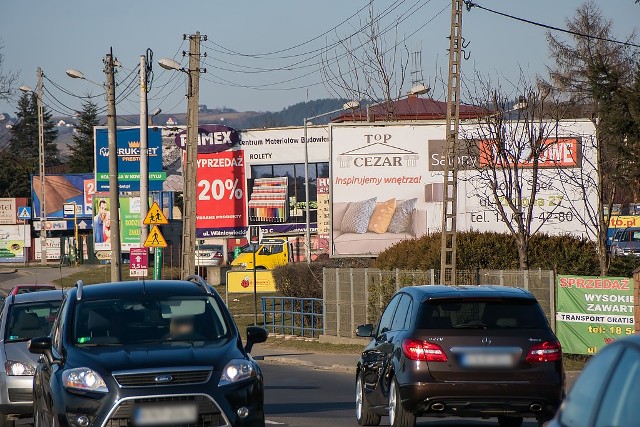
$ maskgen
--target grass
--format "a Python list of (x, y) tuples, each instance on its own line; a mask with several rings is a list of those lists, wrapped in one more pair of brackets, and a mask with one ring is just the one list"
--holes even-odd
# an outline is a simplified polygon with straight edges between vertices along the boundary
[[(109, 282), (111, 281), (111, 274), (110, 265), (99, 265), (94, 268), (84, 269), (62, 278), (53, 281), (54, 284), (65, 287), (73, 287), (78, 280), (83, 280), (83, 284), (86, 285)], [(162, 271), (162, 279), (175, 279), (179, 278), (180, 272), (178, 268), (171, 268), (165, 267)], [(140, 280), (136, 277), (129, 277), (129, 264), (124, 264), (121, 269), (122, 271), (122, 281), (133, 281)], [(151, 268), (149, 271), (150, 275), (153, 274)]]

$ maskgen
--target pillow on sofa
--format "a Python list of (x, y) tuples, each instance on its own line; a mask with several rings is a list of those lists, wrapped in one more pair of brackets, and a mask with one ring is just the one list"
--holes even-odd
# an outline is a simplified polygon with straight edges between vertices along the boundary
[(413, 199), (409, 199), (398, 203), (394, 214), (388, 227), (387, 231), (391, 233), (413, 233), (412, 224), (413, 212), (416, 210), (417, 198)]
[(350, 203), (343, 217), (341, 225), (341, 231), (345, 233), (352, 233), (363, 234), (367, 232), (369, 222), (375, 208), (377, 198), (373, 198), (357, 202)]
[(374, 210), (368, 225), (368, 230), (378, 234), (382, 234), (386, 232), (388, 228), (396, 209), (396, 198), (377, 203)]

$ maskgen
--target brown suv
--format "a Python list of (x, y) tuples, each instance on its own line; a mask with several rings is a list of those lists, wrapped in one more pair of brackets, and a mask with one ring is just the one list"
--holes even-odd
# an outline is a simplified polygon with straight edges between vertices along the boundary
[(500, 427), (521, 426), (524, 417), (535, 417), (541, 425), (551, 419), (561, 403), (564, 391), (564, 376), (561, 347), (534, 296), (523, 289), (492, 286), (420, 286), (405, 288), (396, 293), (384, 311), (377, 327), (369, 324), (358, 327), (358, 336), (372, 338), (358, 361), (356, 383), (356, 416), (359, 425), (378, 425), (382, 415), (388, 415), (391, 426), (414, 426), (418, 416), (435, 417), (453, 416), (468, 417), (497, 417)]

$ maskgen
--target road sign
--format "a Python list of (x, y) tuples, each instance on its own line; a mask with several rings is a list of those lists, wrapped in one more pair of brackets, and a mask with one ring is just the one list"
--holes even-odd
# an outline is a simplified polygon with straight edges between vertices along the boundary
[(250, 244), (257, 244), (260, 242), (262, 235), (262, 230), (260, 226), (251, 225), (248, 229), (247, 238), (248, 239)]
[(148, 270), (148, 249), (145, 247), (141, 248), (130, 248), (130, 277), (146, 277)]
[(156, 201), (155, 201), (147, 213), (147, 214), (142, 224), (149, 225), (161, 225), (168, 224), (168, 220), (160, 208)]
[(21, 206), (22, 207), (18, 207), (18, 219), (23, 220), (29, 220), (32, 218), (32, 214), (31, 207)]
[(163, 248), (167, 246), (166, 241), (162, 235), (157, 225), (154, 225), (149, 233), (147, 238), (143, 245), (146, 247), (150, 247)]

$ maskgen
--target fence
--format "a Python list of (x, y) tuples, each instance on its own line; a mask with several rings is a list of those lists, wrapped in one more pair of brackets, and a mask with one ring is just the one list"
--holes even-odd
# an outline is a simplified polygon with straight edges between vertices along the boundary
[[(439, 284), (439, 270), (417, 271), (367, 269), (345, 268), (341, 269), (325, 268), (323, 272), (324, 320), (324, 335), (354, 339), (356, 327), (361, 324), (376, 323), (387, 302), (396, 291), (405, 286)], [(551, 325), (555, 330), (555, 277), (553, 271), (541, 270), (480, 270), (473, 271), (457, 271), (456, 281), (458, 285), (498, 285), (516, 287), (529, 290), (538, 300)]]
[(261, 298), (261, 306), (263, 314), (264, 325), (267, 330), (273, 333), (296, 335), (304, 337), (316, 338), (323, 333), (323, 300), (318, 298), (310, 298), (276, 297), (270, 296)]

